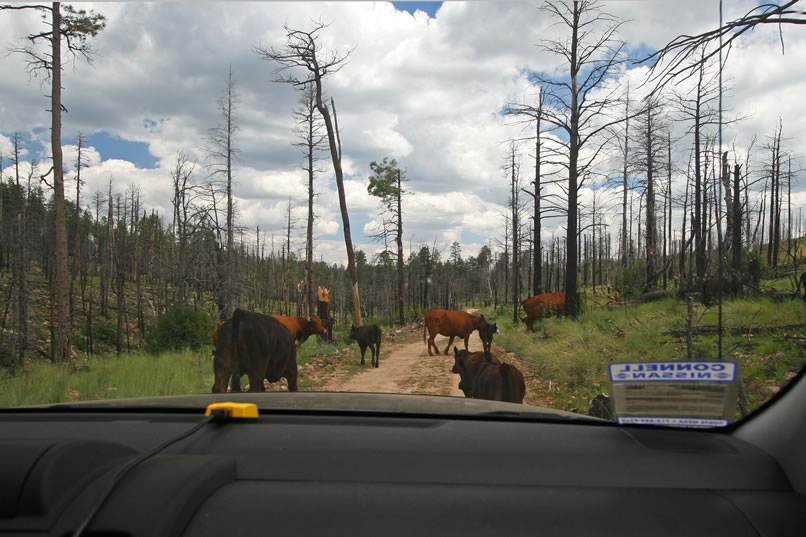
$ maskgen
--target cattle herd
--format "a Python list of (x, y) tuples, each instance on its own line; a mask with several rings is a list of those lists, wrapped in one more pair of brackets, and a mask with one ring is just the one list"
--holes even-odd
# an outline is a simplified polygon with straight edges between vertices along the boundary
[[(249, 378), (249, 391), (264, 391), (264, 379), (274, 383), (286, 377), (289, 391), (297, 391), (298, 371), (296, 357), (297, 346), (303, 343), (312, 335), (324, 335), (328, 332), (318, 316), (306, 317), (268, 315), (237, 309), (229, 320), (218, 322), (213, 335), (214, 351), (214, 393), (223, 393), (230, 389), (234, 392), (241, 391), (240, 378), (245, 374)], [(432, 349), (439, 355), (439, 349), (433, 340), (440, 334), (450, 338), (443, 354), (447, 355), (456, 337), (464, 340), (464, 351), (454, 347), (454, 365), (451, 371), (460, 375), (459, 387), (467, 397), (522, 403), (525, 393), (524, 376), (515, 366), (503, 363), (493, 355), (491, 348), (493, 336), (498, 331), (496, 324), (488, 322), (483, 315), (477, 316), (462, 311), (442, 310), (429, 310), (424, 319), (423, 340), (427, 345), (429, 356), (433, 356)], [(531, 331), (535, 321), (551, 314), (561, 313), (565, 302), (563, 293), (550, 293), (530, 298), (522, 303), (526, 317), (521, 319)], [(376, 325), (357, 327), (351, 326), (349, 337), (357, 341), (361, 352), (361, 365), (365, 364), (365, 350), (370, 349), (372, 367), (378, 368), (382, 330)], [(484, 350), (471, 353), (468, 347), (470, 335), (475, 330), (479, 331)]]
[[(303, 343), (312, 335), (326, 335), (327, 331), (320, 317), (273, 316), (236, 309), (230, 319), (218, 323), (213, 334), (215, 382), (212, 389), (214, 393), (226, 392), (229, 382), (231, 391), (240, 391), (240, 377), (245, 374), (249, 377), (250, 391), (264, 391), (264, 379), (274, 383), (286, 377), (289, 391), (297, 391), (297, 370), (296, 354), (297, 346)], [(434, 340), (438, 334), (450, 338), (443, 354), (447, 355), (456, 337), (464, 341), (464, 350), (454, 347), (454, 364), (451, 371), (460, 377), (459, 387), (466, 397), (522, 403), (525, 395), (525, 384), (523, 375), (514, 365), (501, 362), (492, 352), (491, 343), (498, 326), (487, 321), (483, 315), (477, 316), (463, 311), (445, 310), (429, 310), (424, 318), (423, 337), (429, 356), (441, 353)], [(534, 322), (552, 315), (562, 315), (565, 308), (565, 294), (557, 292), (540, 294), (526, 299), (520, 304), (525, 316), (519, 317), (529, 331), (534, 331)], [(371, 352), (371, 366), (378, 369), (382, 331), (377, 325), (359, 327), (351, 326), (349, 337), (357, 341), (361, 352), (361, 365), (365, 365), (365, 354), (368, 347)], [(741, 290), (742, 282), (730, 279), (707, 279), (702, 282), (700, 290), (706, 306), (718, 295), (737, 295)], [(477, 329), (483, 346), (483, 351), (471, 352), (468, 347), (470, 334)], [(750, 266), (750, 286), (758, 285), (758, 267)], [(806, 272), (798, 280), (797, 294), (803, 286), (806, 301)]]

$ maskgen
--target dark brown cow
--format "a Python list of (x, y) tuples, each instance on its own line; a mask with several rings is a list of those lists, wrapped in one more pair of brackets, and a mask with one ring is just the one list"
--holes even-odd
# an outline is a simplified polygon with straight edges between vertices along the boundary
[(517, 403), (522, 403), (525, 395), (525, 382), (522, 374), (514, 365), (502, 363), (489, 353), (481, 352), (471, 354), (465, 351), (455, 350), (455, 363), (452, 371), (460, 373), (460, 382), (459, 387), (464, 392), (466, 397)]
[(485, 356), (489, 356), (489, 360), (494, 363), (501, 364), (499, 360), (491, 355), (487, 355), (483, 352), (477, 352), (471, 353), (466, 350), (460, 350), (454, 346), (454, 355), (455, 361), (453, 366), (451, 372), (459, 374), (460, 378), (459, 389), (462, 390), (466, 398), (473, 398), (476, 388), (474, 381), (478, 378), (478, 374), (481, 368), (485, 366)]
[(802, 286), (804, 292), (803, 299), (806, 303), (806, 271), (799, 276), (796, 281), (797, 287), (796, 286), (795, 296), (799, 295)]
[(307, 317), (270, 315), (283, 324), (288, 330), (294, 339), (297, 345), (304, 343), (310, 335), (316, 334), (321, 335), (326, 335), (327, 331), (319, 317), (315, 316)]
[(475, 316), (465, 312), (449, 310), (429, 310), (426, 314), (424, 321), (424, 330), (423, 334), (424, 344), (426, 340), (426, 333), (428, 333), (428, 356), (433, 356), (431, 351), (432, 347), (439, 355), (439, 350), (433, 339), (439, 334), (449, 336), (449, 342), (444, 352), (447, 355), (455, 337), (464, 339), (465, 350), (468, 350), (468, 341), (471, 333), (487, 324), (483, 315)]
[(563, 315), (565, 307), (565, 294), (560, 292), (546, 293), (534, 296), (522, 302), (520, 307), (523, 307), (526, 317), (521, 317), (520, 320), (525, 323), (528, 331), (534, 331), (533, 324), (535, 321), (549, 316), (553, 314), (558, 315)]
[(724, 299), (729, 296), (735, 298), (742, 289), (742, 281), (728, 277), (721, 280), (718, 278), (712, 278), (704, 280), (701, 286), (703, 303), (705, 306), (709, 306), (716, 301), (721, 290)]
[(297, 391), (297, 375), (296, 348), (292, 337), (284, 325), (270, 316), (239, 309), (235, 309), (231, 318), (220, 327), (215, 352), (214, 364), (215, 382), (212, 389), (213, 393), (226, 392), (227, 384), (232, 375), (232, 392), (240, 392), (240, 374), (245, 374), (249, 376), (250, 392), (264, 392), (263, 378), (275, 383), (283, 377), (287, 378), (289, 391)]

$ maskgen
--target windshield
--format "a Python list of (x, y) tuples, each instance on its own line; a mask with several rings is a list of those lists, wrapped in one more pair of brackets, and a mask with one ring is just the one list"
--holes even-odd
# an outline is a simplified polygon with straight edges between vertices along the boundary
[[(806, 363), (806, 266), (804, 256), (803, 120), (795, 113), (806, 82), (806, 36), (797, 7), (730, 1), (721, 16), (718, 2), (471, 2), (135, 3), (5, 6), (0, 11), (3, 45), (0, 114), (0, 407), (244, 391), (354, 392), (439, 395), (542, 407), (613, 420), (622, 415), (737, 421), (784, 388)], [(659, 398), (682, 396), (672, 407), (655, 404)]]

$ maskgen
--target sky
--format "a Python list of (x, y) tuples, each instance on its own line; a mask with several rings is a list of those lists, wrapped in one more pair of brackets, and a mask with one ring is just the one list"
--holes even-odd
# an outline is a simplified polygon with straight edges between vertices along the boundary
[[(295, 88), (272, 82), (276, 66), (259, 58), (254, 47), (284, 45), (283, 25), (309, 30), (317, 20), (329, 25), (320, 35), (324, 48), (349, 55), (349, 63), (325, 80), (325, 92), (335, 100), (341, 134), (347, 203), (355, 246), (370, 256), (382, 247), (370, 238), (384, 216), (380, 201), (366, 193), (371, 162), (394, 157), (408, 178), (403, 204), (405, 251), (434, 243), (447, 254), (452, 241), (460, 242), (463, 257), (475, 256), (484, 244), (499, 249), (510, 186), (504, 166), (509, 140), (532, 134), (502, 111), (508, 102), (534, 102), (536, 91), (529, 74), (562, 75), (562, 62), (537, 46), (542, 40), (563, 37), (562, 29), (533, 2), (360, 2), (81, 3), (74, 6), (105, 14), (108, 26), (91, 42), (96, 52), (91, 66), (78, 60), (64, 66), (63, 129), (68, 198), (75, 199), (75, 138), (81, 131), (87, 138), (82, 206), (88, 207), (95, 191), (123, 193), (136, 186), (142, 197), (141, 206), (171, 220), (171, 173), (180, 151), (197, 161), (192, 181), (203, 183), (210, 176), (204, 140), (221, 121), (216, 102), (223, 95), (228, 71), (232, 70), (238, 100), (236, 146), (239, 154), (234, 169), (237, 220), (246, 240), (252, 240), (258, 227), (265, 239), (282, 242), (289, 199), (294, 219), (292, 250), (303, 253), (307, 208), (306, 179), (294, 132)], [(731, 88), (725, 95), (725, 106), (745, 119), (724, 129), (724, 143), (742, 157), (756, 134), (751, 170), (762, 170), (765, 153), (761, 151), (781, 118), (786, 149), (796, 157), (792, 168), (799, 169), (806, 150), (806, 115), (798, 113), (806, 87), (806, 30), (796, 26), (782, 27), (786, 51), (782, 55), (777, 26), (749, 32), (731, 51), (724, 74)], [(48, 87), (28, 74), (21, 54), (1, 54), (0, 63), (0, 147), (4, 179), (13, 173), (8, 161), (13, 133), (19, 133), (24, 158), (45, 165), (50, 156)], [(718, 26), (717, 1), (603, 1), (602, 9), (627, 21), (618, 29), (627, 51), (637, 56), (657, 49), (681, 33), (696, 33)], [(345, 263), (346, 256), (334, 174), (325, 153), (315, 182), (315, 256), (328, 262)], [(0, 45), (6, 52), (20, 43), (18, 39), (43, 29), (36, 13), (0, 13)], [(674, 124), (674, 193), (682, 194), (690, 144), (683, 124)], [(580, 204), (589, 207), (595, 191), (617, 233), (617, 191), (598, 180), (583, 188)], [(645, 93), (646, 66), (626, 63), (611, 85), (629, 83), (635, 100)], [(725, 2), (725, 19), (735, 18), (754, 6), (750, 1)], [(530, 181), (530, 147), (519, 148), (523, 183)], [(564, 233), (562, 218), (545, 221), (543, 238)], [(793, 206), (806, 207), (806, 188), (801, 181), (793, 185)], [(600, 161), (600, 170), (619, 169), (612, 157)]]

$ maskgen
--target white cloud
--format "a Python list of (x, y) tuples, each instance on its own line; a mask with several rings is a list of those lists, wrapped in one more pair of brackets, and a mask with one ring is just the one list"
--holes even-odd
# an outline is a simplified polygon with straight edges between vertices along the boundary
[[(282, 237), (288, 200), (292, 199), (297, 244), (302, 244), (307, 213), (306, 176), (299, 166), (303, 158), (293, 143), (295, 92), (291, 86), (272, 83), (274, 66), (256, 57), (254, 46), (282, 46), (284, 25), (309, 29), (314, 19), (331, 24), (321, 34), (323, 47), (351, 53), (350, 62), (326, 81), (326, 94), (335, 100), (341, 134), (346, 197), (354, 233), (368, 230), (380, 220), (381, 203), (366, 192), (370, 161), (396, 157), (409, 178), (404, 206), (404, 231), (409, 240), (448, 247), (453, 240), (466, 241), (465, 256), (477, 254), (478, 245), (502, 233), (508, 184), (501, 169), (508, 139), (532, 134), (498, 113), (507, 101), (533, 99), (526, 71), (554, 71), (561, 63), (534, 46), (542, 39), (561, 36), (562, 29), (533, 4), (524, 2), (454, 2), (443, 3), (436, 19), (400, 12), (387, 2), (309, 3), (117, 3), (81, 4), (106, 14), (108, 26), (93, 42), (98, 54), (92, 67), (79, 62), (65, 70), (64, 140), (71, 140), (79, 130), (87, 134), (103, 131), (126, 140), (145, 143), (157, 160), (157, 169), (145, 170), (123, 160), (106, 159), (96, 148), (87, 148), (91, 164), (82, 174), (86, 201), (97, 191), (105, 193), (111, 178), (116, 193), (137, 185), (145, 206), (170, 215), (170, 171), (180, 150), (199, 158), (194, 181), (207, 179), (203, 148), (208, 130), (221, 122), (215, 101), (222, 95), (227, 71), (232, 67), (239, 102), (235, 186), (240, 226)], [(750, 119), (725, 128), (724, 137), (742, 153), (755, 133), (760, 147), (782, 117), (787, 148), (796, 154), (806, 154), (806, 119), (800, 112), (800, 96), (806, 93), (806, 34), (797, 27), (784, 28), (787, 55), (781, 55), (776, 27), (748, 33), (732, 50), (725, 73), (734, 85), (725, 103)], [(717, 23), (718, 3), (688, 0), (684, 3), (617, 1), (602, 4), (605, 11), (631, 19), (619, 31), (631, 48), (660, 46), (677, 35), (713, 28)], [(0, 78), (0, 152), (8, 156), (10, 134), (18, 130), (42, 144), (49, 156), (48, 90), (26, 76), (24, 60), (17, 54), (2, 58), (4, 76)], [(316, 182), (316, 256), (331, 261), (344, 260), (341, 216), (329, 154), (323, 153)], [(20, 37), (41, 28), (36, 14), (15, 13), (0, 17), (0, 36)], [(690, 142), (682, 137), (675, 148), (675, 192), (681, 192)], [(647, 68), (630, 64), (619, 80), (629, 80), (635, 102), (646, 89), (639, 87)], [(746, 0), (726, 3), (726, 20), (746, 12), (754, 4)], [(551, 218), (544, 223), (544, 238), (563, 233), (564, 218)], [(522, 148), (523, 179), (531, 175), (530, 148)], [(373, 252), (377, 246), (359, 232), (355, 239)], [(600, 167), (617, 169), (618, 158), (604, 158)], [(793, 199), (803, 204), (802, 185), (793, 185)], [(583, 208), (591, 205), (591, 190), (581, 191)], [(761, 170), (762, 152), (753, 155), (753, 170)], [(544, 192), (561, 195), (560, 185), (548, 185)], [(74, 158), (74, 147), (65, 145), (66, 162)], [(618, 203), (610, 201), (610, 214), (617, 212)], [(674, 132), (681, 135), (685, 127), (677, 125)]]

